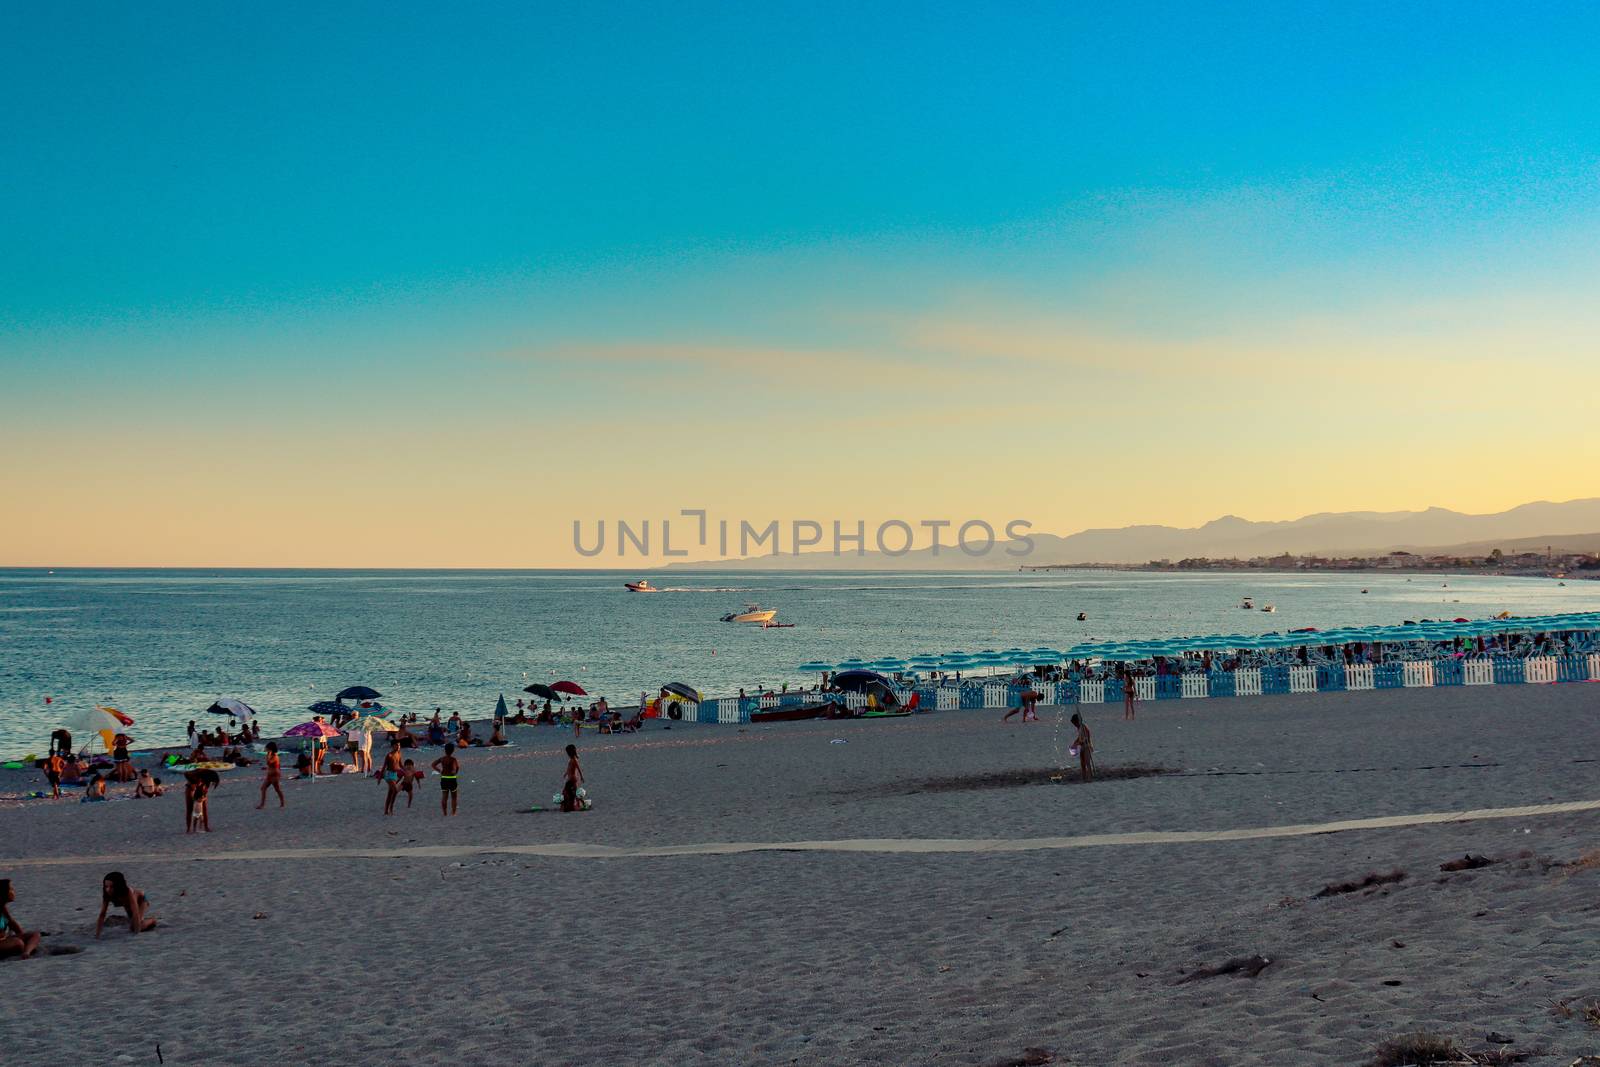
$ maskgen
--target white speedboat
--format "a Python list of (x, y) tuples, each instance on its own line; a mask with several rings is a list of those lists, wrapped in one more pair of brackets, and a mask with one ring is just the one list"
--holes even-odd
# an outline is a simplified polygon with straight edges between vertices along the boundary
[(1260, 610), (1267, 613), (1275, 613), (1277, 609), (1274, 604), (1268, 604), (1263, 606)]
[(658, 591), (656, 587), (652, 586), (647, 580), (639, 580), (625, 583), (625, 588), (633, 592), (651, 592)]
[(764, 624), (769, 622), (776, 616), (776, 609), (762, 609), (757, 604), (749, 603), (740, 611), (730, 613), (721, 617), (721, 621), (727, 622)]
[(1239, 606), (1241, 610), (1254, 610), (1254, 605), (1251, 597), (1246, 596), (1242, 600)]

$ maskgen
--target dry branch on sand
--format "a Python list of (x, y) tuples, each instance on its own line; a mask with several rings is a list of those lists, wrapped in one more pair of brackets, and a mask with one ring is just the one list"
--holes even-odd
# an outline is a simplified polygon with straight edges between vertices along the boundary
[(1173, 984), (1181, 984), (1229, 974), (1243, 974), (1248, 977), (1255, 977), (1271, 963), (1272, 959), (1259, 955), (1233, 958), (1217, 966), (1200, 968), (1181, 977)]
[(1388, 884), (1398, 883), (1407, 877), (1406, 872), (1397, 869), (1386, 874), (1370, 873), (1360, 880), (1329, 884), (1312, 896), (1315, 898), (1322, 898), (1351, 893)]

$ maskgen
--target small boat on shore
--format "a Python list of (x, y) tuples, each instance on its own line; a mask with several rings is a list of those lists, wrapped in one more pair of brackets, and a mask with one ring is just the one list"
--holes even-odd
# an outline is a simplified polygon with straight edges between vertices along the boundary
[(740, 611), (732, 612), (721, 617), (721, 621), (727, 622), (767, 624), (776, 616), (776, 609), (762, 609), (757, 604), (749, 603)]
[(650, 584), (648, 580), (639, 580), (625, 583), (625, 588), (632, 592), (654, 592), (659, 590)]

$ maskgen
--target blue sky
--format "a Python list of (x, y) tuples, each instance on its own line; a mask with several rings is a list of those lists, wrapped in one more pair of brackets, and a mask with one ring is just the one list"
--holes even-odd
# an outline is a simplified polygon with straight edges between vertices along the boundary
[[(1590, 374), (1597, 162), (1600, 158), (1600, 10), (1588, 4), (1273, 4), (1204, 5), (252, 5), (13, 5), (2, 12), (0, 181), (0, 369), (13, 385), (0, 407), (65, 502), (84, 471), (37, 439), (63, 418), (117, 423), (152, 450), (142, 468), (149, 490), (176, 502), (187, 492), (163, 465), (186, 447), (162, 428), (224, 402), (276, 448), (270, 428), (377, 406), (408, 426), (467, 427), (491, 400), (542, 413), (554, 433), (583, 433), (582, 414), (638, 415), (640, 387), (679, 406), (700, 399), (755, 411), (794, 387), (887, 389), (913, 365), (943, 374), (930, 389), (1016, 380), (1016, 351), (1035, 346), (1064, 390), (1122, 393), (1145, 384), (1097, 379), (1071, 354), (1086, 344), (1155, 375), (1171, 374), (1171, 347), (1196, 341), (1247, 352), (1265, 372), (1337, 351), (1402, 353), (1408, 337), (1444, 352), (1458, 329), (1481, 338), (1488, 319), (1526, 341), (1514, 353), (1557, 376)], [(1198, 497), (1084, 519), (1194, 521), (1275, 502)], [(1158, 459), (1119, 453), (1131, 484), (1161, 484)], [(1444, 504), (1519, 503), (1504, 481), (1495, 496), (1462, 484)], [(621, 456), (576, 461), (594, 483), (628, 475)], [(1380, 447), (1399, 448), (1415, 427), (1397, 415), (1374, 427)], [(687, 441), (671, 458), (690, 469), (707, 458)], [(730, 474), (702, 492), (735, 492)]]

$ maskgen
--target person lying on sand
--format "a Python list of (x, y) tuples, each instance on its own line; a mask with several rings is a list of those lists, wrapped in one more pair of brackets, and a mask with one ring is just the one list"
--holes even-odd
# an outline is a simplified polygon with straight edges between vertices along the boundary
[(444, 755), (431, 764), (432, 769), (439, 774), (441, 787), (441, 813), (447, 816), (457, 814), (459, 794), (458, 786), (459, 782), (460, 762), (454, 755), (455, 745), (447, 744), (444, 751)]
[(109, 907), (123, 908), (127, 915), (130, 935), (151, 931), (156, 925), (156, 920), (146, 916), (148, 902), (144, 894), (130, 887), (121, 872), (113, 871), (104, 877), (102, 885), (102, 903), (96, 923), (95, 938), (100, 939)]
[(17, 899), (10, 879), (0, 879), (0, 957), (16, 954), (26, 960), (38, 947), (41, 936), (38, 931), (28, 932), (19, 925), (9, 910), (9, 905)]

